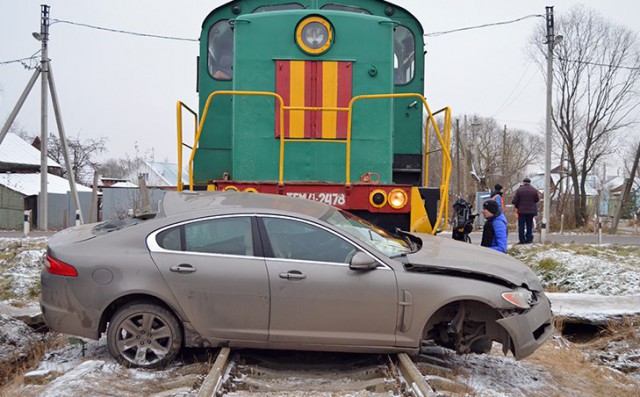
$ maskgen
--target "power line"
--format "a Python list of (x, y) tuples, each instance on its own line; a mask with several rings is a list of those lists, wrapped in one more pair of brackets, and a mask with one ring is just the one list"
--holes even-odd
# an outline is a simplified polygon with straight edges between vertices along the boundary
[(186, 41), (197, 42), (200, 40), (195, 39), (176, 37), (135, 32), (114, 29), (81, 23), (71, 21), (55, 19), (50, 19), (55, 23), (64, 23), (77, 26), (85, 27), (93, 29), (106, 31), (131, 35), (171, 40)]
[[(529, 71), (531, 64), (529, 64), (512, 90), (502, 104), (498, 109), (491, 117), (493, 118), (504, 110), (513, 104), (525, 90), (529, 85), (534, 78), (536, 74), (532, 74), (528, 81), (523, 85), (525, 86), (520, 87), (520, 83), (522, 82), (526, 75)], [(512, 98), (512, 97), (518, 88), (521, 90)]]
[(28, 57), (24, 58), (18, 59), (6, 61), (0, 61), (0, 65), (15, 63), (24, 63), (22, 62), (28, 60), (32, 59), (36, 59), (33, 57)]
[(585, 61), (573, 60), (569, 60), (565, 58), (559, 57), (557, 58), (562, 61), (576, 63), (595, 66), (614, 68), (617, 68), (631, 70), (640, 70), (640, 67), (632, 67), (624, 66), (609, 64), (598, 63)]
[[(29, 57), (6, 61), (0, 61), (0, 65), (5, 65), (15, 63), (20, 63), (27, 69), (32, 69), (36, 67), (32, 65), (35, 60), (36, 64), (40, 62), (35, 56), (41, 52), (40, 48), (38, 51), (37, 51)], [(28, 64), (23, 61), (30, 61), (29, 64)]]
[(480, 25), (461, 28), (447, 31), (437, 32), (430, 33), (424, 34), (424, 37), (435, 37), (447, 34), (452, 33), (469, 30), (482, 28), (494, 26), (510, 24), (531, 18), (536, 18), (540, 17), (544, 18), (544, 15), (536, 14), (531, 14), (533, 15), (528, 15), (514, 20), (492, 23)]

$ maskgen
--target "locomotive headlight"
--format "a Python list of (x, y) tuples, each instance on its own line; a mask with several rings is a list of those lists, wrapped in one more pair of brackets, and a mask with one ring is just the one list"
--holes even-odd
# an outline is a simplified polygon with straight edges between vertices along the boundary
[(389, 193), (388, 198), (389, 205), (394, 209), (398, 209), (402, 208), (406, 205), (408, 201), (408, 197), (407, 193), (403, 190), (399, 189), (394, 189)]
[(314, 16), (305, 19), (300, 22), (296, 29), (296, 41), (300, 48), (307, 53), (314, 55), (320, 54), (328, 50), (332, 43), (333, 39), (333, 32), (330, 23), (322, 17)]
[(373, 191), (372, 191), (369, 196), (369, 201), (372, 206), (376, 208), (380, 208), (384, 206), (387, 202), (387, 196), (385, 191), (381, 189), (377, 189)]

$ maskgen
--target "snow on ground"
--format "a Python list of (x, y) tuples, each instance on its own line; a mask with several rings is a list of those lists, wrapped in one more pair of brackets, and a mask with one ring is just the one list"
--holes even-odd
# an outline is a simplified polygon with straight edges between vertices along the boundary
[(567, 292), (583, 293), (605, 295), (640, 295), (640, 251), (636, 248), (625, 248), (607, 245), (598, 247), (592, 246), (581, 249), (563, 249), (559, 247), (547, 248), (542, 249), (542, 246), (532, 245), (517, 249), (518, 251), (517, 257), (534, 268), (541, 276), (546, 285), (553, 285)]
[[(207, 358), (189, 359), (182, 357), (167, 369), (158, 371), (131, 369), (120, 366), (108, 353), (104, 339), (93, 341), (58, 335), (54, 344), (45, 354), (36, 368), (25, 374), (24, 380), (8, 389), (0, 389), (0, 394), (11, 396), (50, 396), (121, 395), (188, 396), (197, 394), (197, 388), (208, 368)], [(611, 309), (609, 301), (598, 301), (604, 296), (620, 296), (623, 300), (632, 295), (640, 296), (640, 248), (626, 249), (609, 246), (532, 246), (513, 246), (509, 253), (529, 265), (541, 276), (546, 288), (558, 289), (557, 297), (582, 302), (587, 294), (593, 301), (587, 305), (572, 305), (585, 315), (599, 316)], [(522, 361), (516, 361), (510, 356), (504, 357), (496, 343), (490, 355), (449, 355), (447, 361), (456, 368), (455, 382), (467, 385), (472, 390), (446, 395), (466, 395), (491, 397), (545, 395), (598, 395), (557, 389), (558, 376), (554, 376), (544, 358), (572, 344), (558, 334), (530, 358)], [(21, 348), (43, 340), (43, 336), (20, 322), (1, 313), (32, 310), (37, 306), (41, 258), (45, 251), (46, 238), (0, 238), (0, 362), (6, 362), (22, 352)], [(612, 340), (603, 345), (595, 345), (584, 353), (584, 362), (593, 361), (599, 363), (610, 371), (616, 382), (622, 377), (632, 382), (630, 396), (640, 389), (640, 336), (638, 324), (634, 324), (627, 339)]]
[(29, 353), (31, 346), (42, 341), (42, 337), (34, 333), (32, 329), (23, 322), (6, 315), (0, 313), (0, 362), (7, 362), (18, 361), (26, 359)]
[(67, 344), (57, 349), (47, 352), (36, 369), (25, 374), (26, 385), (17, 389), (16, 396), (32, 395), (56, 397), (60, 396), (79, 397), (101, 395), (124, 396), (150, 395), (159, 396), (195, 396), (207, 370), (206, 361), (201, 363), (186, 363), (180, 360), (175, 361), (169, 368), (162, 370), (146, 370), (122, 367), (109, 355), (104, 338), (98, 341), (87, 340), (82, 342), (77, 339), (74, 345)]
[(542, 392), (547, 389), (551, 380), (549, 374), (544, 366), (523, 361), (516, 361), (511, 357), (506, 357), (494, 347), (491, 355), (452, 355), (450, 361), (454, 365), (467, 369), (466, 373), (459, 377), (474, 390), (474, 395), (488, 397), (527, 397), (537, 392)]
[(2, 278), (0, 278), (0, 299), (7, 296), (23, 297), (30, 295), (33, 290), (39, 285), (39, 275), (42, 268), (41, 259), (45, 252), (47, 238), (28, 238), (24, 239), (4, 238), (0, 238), (0, 273)]

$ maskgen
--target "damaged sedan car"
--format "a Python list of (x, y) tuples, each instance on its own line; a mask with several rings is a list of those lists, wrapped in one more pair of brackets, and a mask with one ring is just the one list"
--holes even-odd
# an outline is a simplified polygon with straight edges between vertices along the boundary
[(505, 354), (511, 352), (517, 360), (530, 356), (553, 332), (550, 304), (536, 275), (526, 266), (505, 254), (435, 236), (417, 236), (404, 232), (390, 233), (344, 211), (317, 202), (275, 195), (232, 192), (167, 192), (156, 217), (124, 224), (102, 223), (77, 226), (58, 233), (50, 239), (41, 278), (42, 284), (41, 306), (47, 325), (58, 332), (96, 339), (105, 333), (109, 351), (122, 365), (152, 368), (166, 366), (183, 347), (231, 347), (377, 353), (405, 352), (418, 355), (422, 346), (433, 342), (461, 353), (487, 353), (494, 341), (500, 343)]

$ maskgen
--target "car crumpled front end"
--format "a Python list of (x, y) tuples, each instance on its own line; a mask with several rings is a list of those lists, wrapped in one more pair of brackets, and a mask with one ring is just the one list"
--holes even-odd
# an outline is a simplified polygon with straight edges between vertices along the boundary
[[(517, 308), (509, 310), (501, 310), (500, 312), (504, 317), (496, 321), (499, 324), (508, 332), (510, 339), (503, 341), (503, 353), (507, 353), (510, 349), (517, 360), (527, 357), (537, 350), (551, 335), (553, 331), (551, 308), (550, 302), (547, 296), (541, 291), (530, 291), (526, 290), (530, 295), (529, 300), (517, 303), (505, 298), (511, 302)], [(519, 288), (517, 291), (522, 293), (523, 288)]]
[[(479, 326), (472, 332), (462, 332), (452, 337), (463, 350), (471, 347), (471, 333), (475, 332), (503, 344), (503, 353), (511, 351), (516, 359), (521, 359), (530, 355), (548, 339), (554, 331), (550, 301), (543, 291), (539, 278), (531, 269), (516, 259), (502, 253), (488, 249), (447, 239), (429, 236), (420, 236), (424, 241), (423, 248), (418, 252), (407, 255), (402, 261), (407, 271), (448, 277), (460, 280), (457, 284), (466, 286), (462, 288), (452, 288), (452, 295), (458, 294), (459, 304), (448, 309), (448, 313), (454, 313), (453, 317), (447, 324), (447, 330), (460, 330), (466, 327), (462, 324), (476, 323), (484, 315), (486, 319), (483, 327)], [(486, 315), (477, 312), (487, 311)]]

